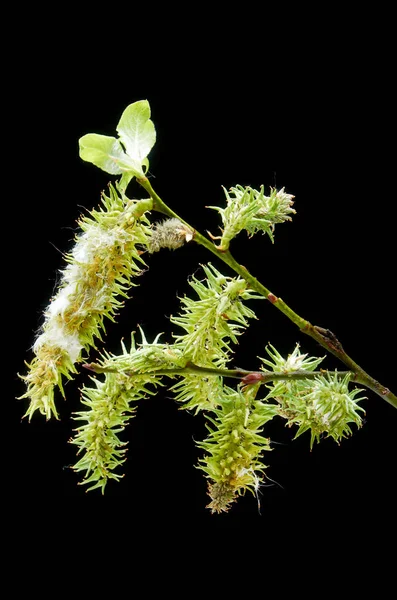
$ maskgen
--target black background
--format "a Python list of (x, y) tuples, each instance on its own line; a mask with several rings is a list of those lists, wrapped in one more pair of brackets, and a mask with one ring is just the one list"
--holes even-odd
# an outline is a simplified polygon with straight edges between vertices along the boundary
[[(62, 502), (90, 509), (131, 511), (147, 520), (157, 515), (166, 520), (179, 515), (231, 527), (252, 518), (257, 527), (268, 525), (269, 514), (293, 531), (310, 522), (317, 536), (330, 535), (330, 524), (347, 518), (350, 529), (379, 523), (394, 503), (396, 410), (368, 390), (365, 403), (366, 417), (363, 428), (339, 445), (327, 439), (310, 452), (308, 434), (293, 442), (293, 432), (274, 421), (266, 432), (275, 442), (273, 451), (265, 456), (269, 476), (277, 483), (261, 488), (261, 517), (254, 497), (247, 493), (227, 515), (210, 515), (207, 509), (206, 482), (195, 466), (200, 453), (193, 442), (205, 436), (204, 418), (182, 411), (166, 393), (140, 403), (138, 414), (125, 432), (130, 444), (122, 482), (109, 484), (103, 498), (97, 490), (88, 494), (68, 465), (75, 463), (75, 448), (68, 443), (74, 424), (70, 415), (79, 408), (79, 387), (88, 380), (85, 372), (65, 387), (67, 402), (57, 397), (61, 420), (47, 422), (39, 415), (21, 421), (27, 402), (12, 399), (24, 392), (24, 386), (15, 373), (24, 373), (23, 361), (32, 359), (30, 348), (63, 264), (62, 254), (70, 249), (80, 211), (96, 206), (109, 176), (78, 157), (78, 138), (91, 131), (112, 136), (123, 109), (140, 98), (149, 100), (158, 140), (149, 157), (151, 184), (166, 203), (199, 230), (217, 232), (218, 216), (204, 206), (224, 203), (221, 185), (275, 186), (295, 195), (296, 214), (292, 223), (276, 226), (275, 244), (259, 235), (250, 240), (242, 233), (231, 249), (236, 257), (271, 290), (311, 323), (332, 329), (350, 355), (374, 377), (397, 393), (394, 340), (396, 333), (394, 280), (395, 260), (394, 163), (390, 146), (394, 119), (387, 62), (364, 37), (350, 46), (348, 31), (340, 29), (337, 54), (332, 40), (317, 56), (315, 40), (298, 58), (291, 47), (287, 60), (273, 61), (275, 50), (265, 44), (242, 55), (227, 43), (203, 57), (199, 48), (185, 58), (183, 42), (163, 61), (161, 44), (154, 48), (154, 60), (103, 66), (88, 54), (78, 59), (59, 52), (54, 69), (49, 61), (51, 44), (26, 55), (20, 76), (29, 78), (12, 107), (13, 126), (22, 141), (27, 130), (30, 142), (15, 180), (11, 206), (14, 222), (10, 272), (13, 279), (12, 325), (8, 337), (13, 346), (11, 367), (7, 367), (7, 428), (11, 433), (7, 498), (48, 506)], [(120, 339), (141, 324), (149, 340), (162, 330), (167, 338), (167, 316), (178, 311), (178, 296), (188, 292), (187, 278), (207, 259), (223, 269), (204, 249), (192, 243), (174, 253), (166, 251), (149, 258), (147, 270), (115, 324), (107, 323), (106, 348), (117, 353)], [(259, 318), (240, 340), (234, 363), (243, 368), (256, 368), (268, 341), (287, 354), (299, 342), (303, 351), (322, 356), (324, 352), (267, 302), (252, 304)], [(138, 198), (146, 195), (135, 183), (128, 190)], [(330, 368), (344, 368), (330, 357), (325, 364)], [(277, 43), (283, 46), (288, 42), (277, 37)]]

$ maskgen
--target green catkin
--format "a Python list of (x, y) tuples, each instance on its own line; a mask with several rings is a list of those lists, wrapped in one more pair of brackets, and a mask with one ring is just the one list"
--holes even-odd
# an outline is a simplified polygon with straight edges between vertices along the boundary
[(292, 208), (294, 196), (286, 193), (283, 188), (280, 190), (272, 189), (269, 197), (264, 194), (264, 189), (262, 185), (259, 191), (247, 186), (236, 185), (228, 191), (223, 187), (226, 198), (226, 208), (214, 206), (207, 207), (215, 210), (220, 214), (222, 221), (222, 235), (212, 239), (220, 239), (219, 247), (224, 251), (228, 249), (231, 241), (244, 229), (251, 236), (260, 231), (268, 236), (274, 243), (274, 230), (276, 224), (291, 220), (291, 215), (297, 212)]
[(245, 389), (234, 390), (224, 386), (220, 406), (212, 411), (214, 416), (208, 417), (210, 423), (208, 427), (210, 434), (207, 439), (196, 444), (206, 452), (207, 456), (200, 460), (199, 468), (204, 471), (209, 481), (208, 490), (211, 501), (208, 507), (213, 512), (226, 512), (237, 498), (247, 490), (257, 495), (260, 484), (263, 479), (266, 466), (260, 461), (263, 451), (271, 450), (269, 440), (261, 435), (264, 425), (277, 415), (277, 406), (254, 399), (259, 387), (255, 385)]
[(104, 381), (94, 379), (94, 387), (83, 386), (81, 402), (89, 409), (75, 413), (74, 420), (86, 422), (75, 430), (76, 434), (70, 441), (79, 448), (78, 453), (83, 455), (73, 468), (75, 472), (84, 472), (83, 484), (88, 485), (87, 492), (100, 487), (102, 494), (109, 479), (120, 480), (124, 475), (115, 472), (125, 460), (127, 442), (122, 441), (118, 435), (124, 431), (127, 424), (135, 414), (136, 410), (134, 403), (154, 392), (146, 387), (149, 383), (156, 385), (154, 378), (137, 377), (133, 380), (128, 375), (113, 373), (106, 373)]
[[(104, 382), (95, 379), (95, 388), (83, 387), (81, 401), (89, 410), (77, 412), (73, 419), (87, 422), (75, 430), (77, 435), (70, 441), (79, 447), (78, 454), (83, 453), (82, 457), (73, 468), (77, 472), (84, 471), (84, 483), (90, 486), (87, 491), (100, 488), (103, 493), (109, 479), (119, 480), (123, 475), (113, 472), (125, 461), (126, 443), (121, 441), (118, 434), (123, 431), (128, 421), (134, 416), (136, 409), (130, 406), (131, 399), (128, 387), (128, 377), (112, 373), (106, 375)], [(141, 399), (143, 391), (138, 384), (134, 391), (134, 399)]]
[[(337, 372), (324, 375), (320, 375), (313, 379), (289, 380), (278, 381), (267, 386), (270, 390), (266, 399), (275, 399), (279, 404), (278, 414), (286, 420), (289, 427), (297, 424), (298, 428), (295, 438), (310, 430), (310, 449), (315, 441), (319, 442), (322, 437), (330, 437), (338, 443), (345, 437), (350, 436), (352, 432), (350, 424), (354, 423), (357, 427), (361, 427), (362, 421), (360, 414), (366, 411), (357, 403), (367, 398), (363, 396), (357, 397), (363, 390), (359, 388), (349, 389), (350, 373), (342, 378)], [(273, 346), (269, 345), (267, 352), (271, 359), (260, 359), (275, 372), (286, 373), (301, 370), (314, 371), (323, 358), (313, 358), (299, 352), (299, 344), (295, 349), (285, 360)]]
[(77, 236), (74, 247), (66, 259), (69, 265), (63, 270), (58, 290), (47, 308), (41, 334), (37, 338), (33, 348), (35, 357), (28, 366), (28, 374), (21, 377), (27, 382), (27, 392), (21, 397), (31, 399), (25, 415), (30, 419), (36, 410), (48, 418), (52, 415), (58, 417), (54, 399), (54, 387), (59, 387), (63, 395), (62, 378), (71, 379), (76, 370), (75, 364), (82, 360), (82, 351), (95, 346), (95, 339), (100, 339), (106, 317), (112, 320), (123, 304), (120, 298), (128, 298), (127, 293), (133, 284), (132, 278), (140, 274), (145, 263), (137, 246), (147, 247), (151, 235), (150, 224), (145, 214), (152, 206), (152, 200), (130, 200), (119, 190), (110, 185), (108, 194), (102, 194), (102, 207), (92, 210), (89, 216), (83, 216), (79, 224), (83, 232)]
[[(127, 423), (136, 413), (135, 403), (140, 400), (156, 393), (154, 388), (161, 384), (161, 377), (156, 376), (152, 371), (169, 366), (180, 366), (180, 354), (170, 351), (167, 345), (157, 343), (157, 338), (149, 345), (141, 329), (142, 343), (138, 349), (132, 336), (130, 351), (122, 344), (122, 352), (120, 356), (104, 355), (98, 366), (104, 371), (104, 380), (92, 377), (93, 385), (82, 387), (82, 403), (88, 409), (75, 413), (73, 419), (84, 423), (75, 430), (76, 434), (70, 442), (78, 447), (78, 454), (82, 458), (72, 467), (75, 471), (84, 473), (84, 479), (82, 483), (90, 486), (87, 491), (99, 488), (103, 491), (109, 479), (118, 480), (123, 476), (114, 471), (125, 461), (126, 445), (118, 435), (123, 432)], [(151, 370), (151, 375), (145, 372)]]
[[(122, 342), (122, 353), (116, 356), (105, 353), (96, 365), (97, 371), (104, 374), (92, 379), (94, 385), (82, 387), (82, 404), (89, 408), (74, 414), (74, 420), (85, 423), (76, 429), (76, 435), (70, 442), (79, 448), (78, 454), (82, 456), (73, 468), (78, 472), (84, 472), (84, 484), (90, 485), (87, 491), (99, 488), (103, 491), (109, 479), (118, 480), (123, 476), (114, 471), (121, 466), (125, 459), (126, 443), (120, 439), (118, 434), (124, 431), (126, 425), (136, 412), (135, 403), (140, 400), (156, 393), (155, 388), (162, 385), (162, 375), (156, 375), (157, 370), (183, 368), (187, 363), (178, 349), (158, 342), (159, 334), (152, 343), (148, 343), (142, 329), (140, 328), (142, 343), (136, 346), (133, 334), (131, 338), (131, 347), (128, 351)], [(97, 377), (104, 377), (103, 382)]]
[[(255, 313), (244, 304), (245, 300), (256, 298), (264, 299), (249, 291), (247, 283), (244, 279), (225, 277), (210, 263), (202, 267), (206, 277), (203, 282), (194, 277), (189, 282), (199, 299), (181, 298), (182, 308), (179, 315), (169, 319), (184, 330), (184, 334), (174, 334), (175, 344), (181, 351), (186, 359), (201, 367), (225, 367), (231, 358), (233, 352), (231, 344), (238, 344), (238, 338), (249, 324), (248, 319), (256, 318)], [(178, 401), (182, 402), (184, 408), (196, 410), (208, 409), (217, 405), (217, 398), (222, 387), (222, 377), (206, 377), (190, 374), (185, 376), (171, 388), (174, 392)]]

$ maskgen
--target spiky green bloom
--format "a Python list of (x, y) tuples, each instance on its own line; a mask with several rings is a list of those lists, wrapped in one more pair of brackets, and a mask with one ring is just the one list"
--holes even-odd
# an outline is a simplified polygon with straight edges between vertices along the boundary
[(145, 264), (138, 246), (147, 247), (151, 233), (150, 224), (145, 214), (152, 206), (152, 200), (130, 200), (119, 190), (110, 185), (108, 195), (102, 194), (102, 207), (93, 210), (79, 222), (82, 232), (76, 237), (75, 246), (66, 258), (68, 265), (63, 271), (58, 290), (47, 308), (41, 334), (37, 338), (33, 348), (35, 357), (28, 367), (28, 374), (22, 377), (27, 383), (27, 393), (21, 398), (29, 398), (31, 402), (26, 414), (30, 418), (36, 410), (50, 418), (51, 414), (57, 415), (54, 399), (54, 387), (58, 386), (63, 394), (62, 377), (71, 378), (76, 371), (74, 365), (81, 360), (83, 351), (95, 345), (95, 338), (101, 338), (105, 317), (114, 320), (114, 315), (123, 305), (120, 297), (128, 298), (127, 292), (133, 284), (132, 278), (140, 274)]
[(82, 471), (86, 473), (83, 483), (90, 485), (87, 491), (100, 487), (103, 492), (109, 479), (119, 480), (123, 476), (114, 472), (124, 461), (126, 442), (121, 441), (118, 434), (124, 430), (127, 422), (131, 419), (135, 412), (135, 407), (131, 406), (132, 401), (143, 398), (149, 392), (145, 386), (146, 382), (135, 381), (133, 391), (127, 387), (131, 385), (131, 379), (124, 375), (110, 373), (105, 375), (105, 381), (94, 380), (95, 387), (83, 387), (81, 402), (90, 409), (76, 413), (75, 419), (87, 422), (76, 430), (77, 434), (70, 442), (79, 446), (79, 452), (85, 453), (73, 468), (78, 472)]
[[(277, 373), (289, 373), (297, 371), (314, 371), (324, 359), (326, 357), (312, 357), (307, 354), (301, 354), (299, 344), (296, 344), (294, 351), (285, 358), (277, 351), (275, 347), (270, 344), (267, 345), (266, 351), (271, 360), (259, 357), (260, 360), (271, 370)], [(285, 385), (290, 385), (291, 381), (284, 381)], [(261, 370), (269, 370), (262, 368), (261, 366)]]
[(280, 190), (272, 189), (270, 196), (265, 196), (263, 185), (259, 191), (247, 186), (238, 185), (231, 188), (229, 192), (224, 188), (227, 204), (225, 208), (214, 206), (207, 207), (219, 211), (223, 223), (222, 236), (213, 239), (220, 239), (220, 249), (228, 250), (231, 240), (244, 230), (251, 236), (260, 231), (269, 236), (272, 242), (274, 241), (274, 230), (276, 224), (291, 220), (291, 214), (297, 212), (292, 208), (294, 196), (285, 193), (284, 188)]
[[(132, 333), (131, 344), (131, 350), (127, 352), (122, 342), (123, 353), (119, 355), (114, 355), (104, 352), (101, 358), (95, 366), (96, 372), (109, 372), (113, 371), (131, 376), (145, 375), (147, 373), (154, 373), (158, 371), (177, 369), (184, 368), (188, 362), (181, 350), (174, 345), (159, 343), (160, 334), (157, 335), (153, 342), (148, 342), (143, 330), (139, 327), (141, 338), (141, 342), (137, 348), (134, 336)], [(169, 372), (168, 376), (173, 375)]]
[(227, 511), (238, 496), (244, 494), (247, 489), (257, 494), (259, 486), (263, 478), (266, 467), (260, 460), (263, 451), (270, 450), (269, 440), (261, 435), (264, 425), (278, 413), (277, 406), (254, 399), (259, 386), (255, 385), (243, 389), (234, 390), (225, 386), (223, 390), (223, 395), (219, 398), (220, 406), (213, 411), (216, 418), (208, 417), (210, 423), (207, 427), (211, 433), (207, 439), (198, 443), (199, 447), (205, 450), (207, 456), (200, 460), (199, 468), (205, 472), (209, 481), (208, 492), (212, 500), (208, 506), (213, 512)]
[[(224, 276), (211, 263), (202, 266), (206, 277), (202, 282), (193, 276), (189, 282), (199, 299), (181, 298), (182, 309), (178, 316), (170, 318), (171, 322), (186, 330), (184, 334), (174, 335), (176, 347), (180, 349), (186, 359), (200, 366), (223, 368), (231, 357), (233, 351), (230, 343), (237, 344), (239, 336), (249, 324), (248, 319), (256, 317), (254, 312), (243, 303), (247, 300), (264, 298), (251, 292), (246, 281), (240, 278), (232, 278)], [(177, 400), (184, 403), (184, 408), (200, 410), (210, 408), (216, 405), (216, 399), (222, 386), (222, 378), (218, 377), (204, 378), (200, 375), (186, 375), (172, 388), (176, 393)]]
[(126, 443), (120, 439), (119, 434), (123, 432), (127, 423), (135, 413), (135, 402), (156, 393), (153, 388), (161, 384), (161, 378), (152, 374), (148, 375), (144, 371), (153, 371), (156, 367), (160, 368), (161, 356), (165, 357), (161, 364), (174, 365), (178, 363), (177, 352), (173, 362), (165, 346), (156, 343), (148, 344), (142, 332), (143, 344), (137, 349), (133, 336), (130, 351), (122, 344), (122, 354), (118, 356), (104, 355), (99, 364), (105, 375), (104, 382), (92, 377), (93, 387), (84, 386), (82, 390), (82, 403), (89, 409), (75, 413), (74, 420), (86, 422), (76, 429), (76, 435), (70, 442), (78, 446), (78, 454), (84, 454), (73, 468), (76, 472), (85, 472), (83, 484), (91, 485), (87, 491), (100, 488), (103, 492), (109, 479), (119, 480), (122, 476), (114, 471), (125, 461)]
[(237, 337), (248, 325), (248, 318), (256, 318), (255, 313), (245, 305), (243, 301), (251, 299), (263, 299), (263, 297), (251, 292), (246, 281), (238, 277), (232, 278), (222, 275), (211, 263), (202, 266), (206, 277), (202, 282), (193, 276), (189, 283), (200, 299), (195, 300), (185, 296), (181, 300), (182, 307), (180, 315), (170, 318), (171, 322), (179, 326), (185, 330), (185, 334), (174, 335), (176, 345), (183, 350), (184, 356), (196, 364), (222, 366), (229, 360), (232, 352), (229, 342), (238, 343)]
[(190, 374), (181, 376), (180, 380), (170, 388), (174, 392), (176, 400), (182, 404), (181, 408), (187, 410), (192, 410), (196, 414), (202, 410), (213, 410), (219, 403), (219, 399), (222, 395), (223, 383), (223, 378), (219, 376), (204, 376), (200, 375)]
[[(354, 423), (361, 428), (362, 420), (359, 412), (364, 413), (364, 409), (357, 404), (366, 397), (356, 397), (363, 391), (359, 388), (349, 389), (350, 373), (342, 377), (336, 372), (317, 376), (313, 379), (289, 380), (279, 381), (268, 386), (270, 390), (267, 399), (274, 398), (279, 404), (279, 415), (287, 419), (288, 426), (298, 425), (297, 437), (309, 430), (311, 434), (310, 445), (311, 450), (315, 441), (319, 442), (322, 436), (330, 437), (339, 443), (343, 438), (352, 434), (350, 424)], [(294, 351), (287, 359), (283, 359), (279, 353), (272, 347), (266, 350), (273, 360), (261, 359), (276, 372), (291, 372), (295, 370), (314, 370), (323, 359), (309, 357), (300, 353), (298, 345)]]

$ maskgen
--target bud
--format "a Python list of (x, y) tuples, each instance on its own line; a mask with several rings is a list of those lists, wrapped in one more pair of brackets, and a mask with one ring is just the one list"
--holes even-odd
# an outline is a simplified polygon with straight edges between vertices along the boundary
[(194, 236), (194, 231), (184, 224), (177, 218), (171, 218), (155, 224), (148, 248), (149, 253), (153, 253), (165, 248), (172, 250), (176, 249), (184, 245), (184, 243), (192, 240)]

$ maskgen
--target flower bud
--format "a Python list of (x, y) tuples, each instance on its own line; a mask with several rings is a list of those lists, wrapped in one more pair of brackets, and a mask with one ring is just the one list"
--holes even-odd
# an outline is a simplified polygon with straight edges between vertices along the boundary
[(163, 248), (167, 248), (173, 250), (183, 246), (185, 242), (188, 242), (192, 240), (194, 236), (194, 231), (184, 224), (177, 218), (172, 218), (156, 223), (153, 229), (150, 242), (147, 250), (151, 253), (157, 252)]

